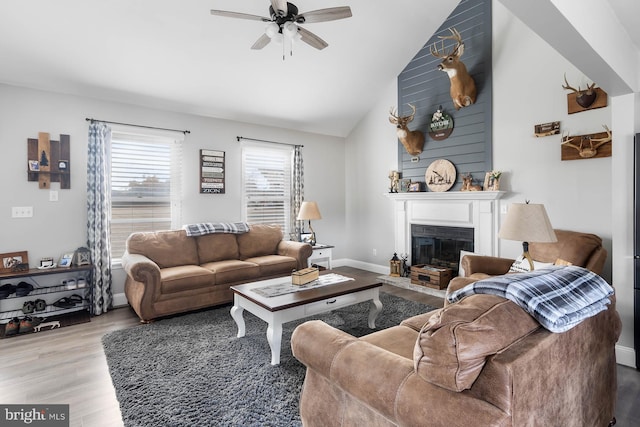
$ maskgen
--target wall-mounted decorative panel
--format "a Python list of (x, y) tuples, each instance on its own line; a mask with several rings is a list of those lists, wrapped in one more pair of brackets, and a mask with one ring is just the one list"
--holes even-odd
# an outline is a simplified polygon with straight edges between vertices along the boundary
[[(411, 130), (419, 129), (427, 135), (423, 151), (417, 159), (408, 154), (402, 145), (398, 143), (399, 163), (398, 168), (402, 173), (402, 178), (409, 178), (415, 181), (424, 181), (426, 168), (436, 159), (447, 159), (455, 165), (459, 180), (451, 190), (459, 190), (462, 185), (461, 176), (468, 173), (472, 174), (477, 183), (482, 183), (486, 172), (492, 169), (492, 134), (491, 130), (492, 92), (491, 66), (492, 62), (491, 23), (491, 0), (463, 0), (438, 30), (423, 47), (398, 77), (398, 115), (407, 115), (411, 113), (409, 103), (416, 106), (416, 113), (413, 121), (409, 126)], [(441, 47), (439, 36), (450, 36), (449, 28), (456, 28), (461, 35), (464, 43), (464, 53), (461, 59), (465, 64), (469, 73), (475, 81), (477, 89), (477, 100), (474, 104), (456, 111), (450, 95), (450, 80), (445, 72), (438, 70), (438, 65), (442, 60), (430, 54), (430, 49), (435, 41)], [(455, 126), (450, 136), (444, 140), (436, 141), (428, 136), (429, 128), (433, 113), (440, 107), (453, 118)], [(454, 45), (454, 41), (446, 40), (444, 45), (447, 49)]]
[(49, 189), (52, 182), (60, 182), (60, 189), (70, 189), (70, 136), (65, 134), (61, 134), (59, 141), (51, 140), (48, 133), (40, 132), (37, 139), (33, 138), (28, 139), (27, 161), (28, 165), (28, 181), (35, 181), (39, 182), (39, 188), (44, 189)]
[(200, 193), (211, 194), (225, 194), (225, 151), (202, 149), (200, 152)]

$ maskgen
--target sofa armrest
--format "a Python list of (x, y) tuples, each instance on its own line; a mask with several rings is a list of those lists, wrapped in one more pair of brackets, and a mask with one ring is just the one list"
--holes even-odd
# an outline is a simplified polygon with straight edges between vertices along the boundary
[(158, 265), (146, 256), (139, 254), (132, 254), (128, 252), (125, 252), (121, 259), (123, 269), (133, 280), (141, 282), (149, 282), (149, 279), (156, 279), (159, 284), (160, 278), (160, 269)]
[(307, 243), (291, 241), (282, 240), (278, 245), (277, 250), (277, 255), (288, 256), (296, 259), (297, 263), (297, 269), (299, 270), (308, 267), (308, 258), (312, 255), (313, 249), (311, 245)]
[(475, 273), (484, 273), (493, 276), (506, 274), (513, 263), (514, 259), (496, 257), (475, 255), (464, 255), (462, 261), (462, 266), (465, 272), (465, 278)]
[(414, 373), (413, 361), (392, 353), (367, 342), (362, 341), (319, 320), (312, 320), (304, 323), (296, 328), (292, 334), (291, 343), (293, 355), (309, 369), (314, 371), (362, 402), (373, 407), (387, 417), (394, 418), (396, 396), (408, 377)]
[(148, 321), (156, 317), (154, 306), (154, 302), (158, 300), (161, 289), (161, 278), (160, 269), (158, 265), (146, 256), (139, 254), (132, 254), (126, 251), (122, 257), (122, 266), (127, 274), (125, 285), (125, 294), (130, 305), (138, 315), (142, 321)]

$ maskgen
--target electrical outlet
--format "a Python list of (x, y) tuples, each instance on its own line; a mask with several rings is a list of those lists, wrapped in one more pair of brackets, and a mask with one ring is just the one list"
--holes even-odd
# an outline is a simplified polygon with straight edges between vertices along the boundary
[(505, 203), (505, 205), (501, 205), (500, 212), (502, 214), (507, 214), (508, 207)]
[(49, 195), (49, 201), (55, 202), (53, 201), (58, 201), (58, 191), (52, 190), (50, 190)]
[(372, 251), (373, 256), (377, 256), (377, 249), (374, 248)]
[(33, 217), (33, 207), (29, 206), (25, 207), (12, 207), (12, 217), (15, 218), (22, 218)]

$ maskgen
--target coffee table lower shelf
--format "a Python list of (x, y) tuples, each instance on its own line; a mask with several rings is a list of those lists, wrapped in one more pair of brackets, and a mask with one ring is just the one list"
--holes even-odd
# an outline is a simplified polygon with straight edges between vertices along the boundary
[[(314, 295), (313, 290), (299, 292), (296, 296), (297, 302), (268, 308), (264, 305), (255, 302), (247, 296), (246, 291), (241, 291), (236, 287), (231, 287), (234, 291), (234, 303), (230, 313), (238, 328), (237, 338), (245, 337), (245, 324), (242, 312), (246, 310), (268, 323), (266, 334), (271, 351), (271, 365), (278, 365), (280, 361), (282, 338), (282, 327), (284, 323), (327, 312), (366, 301), (371, 301), (368, 319), (368, 327), (375, 329), (375, 320), (382, 309), (382, 304), (379, 298), (379, 290), (382, 284), (374, 284), (367, 288), (325, 298), (320, 300), (312, 298), (308, 301), (300, 297), (307, 293)], [(338, 289), (340, 285), (331, 285)], [(259, 299), (264, 301), (264, 297)]]

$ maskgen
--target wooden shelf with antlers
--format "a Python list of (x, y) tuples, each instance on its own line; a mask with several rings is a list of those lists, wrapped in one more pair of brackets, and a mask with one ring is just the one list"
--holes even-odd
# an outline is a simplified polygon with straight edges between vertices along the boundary
[(606, 131), (592, 134), (569, 136), (562, 136), (561, 153), (561, 160), (578, 160), (592, 158), (612, 157), (612, 132), (605, 126)]

